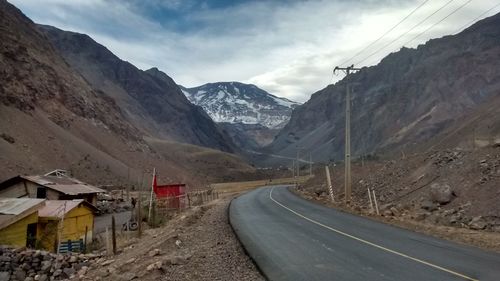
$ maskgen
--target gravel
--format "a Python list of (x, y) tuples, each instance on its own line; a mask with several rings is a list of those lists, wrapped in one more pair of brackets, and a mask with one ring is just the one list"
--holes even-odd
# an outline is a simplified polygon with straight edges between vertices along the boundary
[(184, 265), (168, 267), (165, 271), (165, 280), (265, 280), (256, 268), (252, 261), (245, 253), (228, 222), (228, 206), (231, 198), (223, 198), (209, 209), (200, 217), (199, 221), (191, 225), (184, 231), (186, 243), (197, 248), (188, 262)]

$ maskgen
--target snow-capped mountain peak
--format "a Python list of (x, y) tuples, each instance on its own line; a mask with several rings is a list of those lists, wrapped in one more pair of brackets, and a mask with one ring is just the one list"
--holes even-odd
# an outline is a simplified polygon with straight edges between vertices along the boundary
[(290, 117), (292, 109), (300, 104), (290, 100), (272, 95), (254, 85), (235, 82), (220, 82), (206, 84), (198, 87), (190, 88), (181, 87), (187, 98), (194, 104), (201, 106), (215, 122), (254, 124), (260, 124), (269, 128), (280, 128), (286, 124)]

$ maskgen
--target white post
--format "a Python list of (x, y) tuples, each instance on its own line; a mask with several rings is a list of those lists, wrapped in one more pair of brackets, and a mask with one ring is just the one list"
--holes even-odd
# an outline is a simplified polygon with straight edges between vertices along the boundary
[(377, 199), (375, 194), (375, 190), (372, 190), (373, 194), (373, 198), (375, 205), (377, 215), (380, 215), (378, 205)]
[(331, 181), (330, 172), (327, 164), (325, 167), (325, 169), (327, 180), (327, 184), (328, 188), (331, 198), (332, 202), (336, 202), (334, 200), (333, 189)]
[(156, 174), (156, 172), (155, 167), (153, 173), (153, 178), (151, 187), (150, 198), (148, 214), (148, 221), (149, 223), (151, 219), (152, 205), (153, 198), (154, 186), (154, 182)]
[(374, 212), (374, 208), (371, 196), (370, 190), (371, 189), (367, 188), (368, 196), (369, 197), (370, 209), (372, 213)]

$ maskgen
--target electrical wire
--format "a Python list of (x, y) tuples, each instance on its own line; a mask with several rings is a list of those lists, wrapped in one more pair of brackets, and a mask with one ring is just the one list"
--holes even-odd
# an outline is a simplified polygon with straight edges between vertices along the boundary
[(410, 43), (436, 26), (448, 18), (467, 5), (474, 0), (469, 0), (463, 4), (455, 9), (450, 13), (437, 22), (432, 25), (420, 33), (415, 36), (410, 40), (404, 43), (403, 46), (404, 46)]
[(339, 64), (341, 66), (352, 60), (357, 57), (369, 48), (371, 47), (378, 42), (395, 29), (416, 12), (430, 0), (426, 0), (423, 2), (418, 6), (414, 9), (407, 15), (395, 25), (388, 30), (374, 41), (369, 44), (361, 50), (359, 51), (354, 55), (348, 59)]
[(455, 0), (450, 0), (447, 2), (439, 8), (422, 20), (402, 34), (397, 37), (381, 47), (360, 61), (359, 61), (354, 65), (358, 65), (364, 62), (387, 47), (391, 45), (412, 31), (423, 23), (443, 9)]
[(481, 18), (487, 14), (491, 11), (500, 6), (500, 3), (497, 3), (492, 7), (475, 18), (471, 21), (464, 25), (460, 28), (456, 30), (453, 34), (455, 34), (460, 31), (464, 30), (467, 26), (469, 26), (474, 23)]

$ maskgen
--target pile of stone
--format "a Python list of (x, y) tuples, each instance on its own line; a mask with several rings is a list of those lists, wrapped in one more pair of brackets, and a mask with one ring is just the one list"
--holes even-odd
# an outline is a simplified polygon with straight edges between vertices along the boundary
[(71, 253), (60, 255), (40, 250), (20, 249), (4, 248), (0, 247), (0, 280), (10, 280), (31, 281), (60, 280), (64, 279), (84, 276), (95, 259), (101, 256), (92, 254), (85, 254)]

